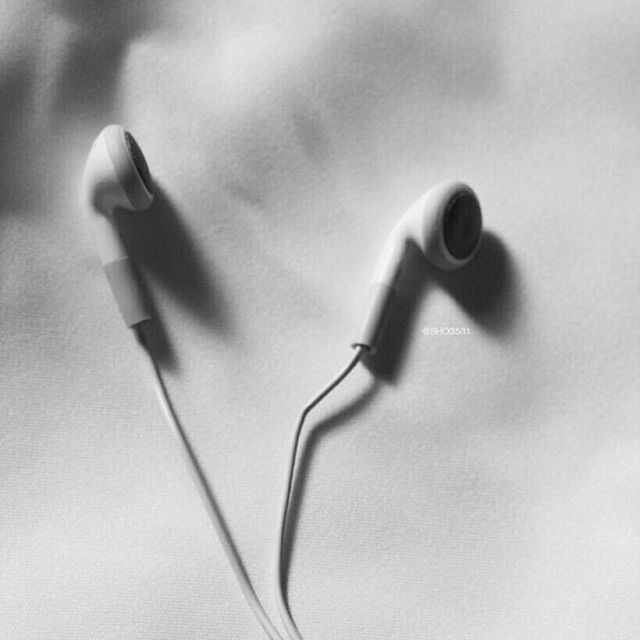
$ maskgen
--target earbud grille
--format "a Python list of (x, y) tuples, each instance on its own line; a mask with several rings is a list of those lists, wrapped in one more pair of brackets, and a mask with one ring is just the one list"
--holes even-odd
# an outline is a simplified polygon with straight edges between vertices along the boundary
[(474, 251), (480, 239), (482, 228), (482, 218), (480, 206), (473, 194), (467, 193), (460, 193), (449, 202), (444, 215), (443, 230), (444, 239), (447, 249), (454, 258), (461, 260), (468, 258)]
[(128, 151), (132, 160), (144, 185), (149, 192), (152, 193), (151, 176), (146, 160), (139, 146), (132, 135), (128, 132), (125, 132), (125, 139)]

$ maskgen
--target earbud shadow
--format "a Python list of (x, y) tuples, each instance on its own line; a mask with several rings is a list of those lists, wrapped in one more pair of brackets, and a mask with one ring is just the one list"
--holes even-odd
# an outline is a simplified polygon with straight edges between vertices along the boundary
[(504, 243), (491, 231), (485, 231), (478, 253), (470, 264), (457, 271), (445, 272), (432, 267), (419, 251), (410, 248), (398, 286), (398, 300), (390, 315), (376, 356), (365, 356), (363, 362), (374, 375), (392, 383), (396, 382), (405, 360), (409, 343), (418, 329), (415, 325), (418, 317), (418, 309), (426, 292), (430, 287), (439, 286), (446, 290), (466, 312), (477, 328), (497, 339), (502, 339), (516, 329), (520, 314), (520, 303), (515, 266), (508, 250)]
[(213, 270), (205, 261), (176, 208), (164, 189), (156, 182), (154, 186), (154, 201), (147, 211), (120, 216), (118, 222), (130, 250), (145, 277), (158, 281), (159, 285), (198, 321), (207, 326), (212, 326), (218, 331), (228, 335), (231, 331), (231, 324), (223, 292), (210, 275)]
[(457, 272), (445, 272), (439, 271), (433, 275), (435, 281), (452, 295), (458, 303), (484, 332), (496, 338), (503, 338), (513, 333), (519, 324), (521, 313), (520, 289), (517, 282), (517, 270), (508, 249), (502, 240), (490, 231), (485, 231), (480, 249), (471, 264)]
[(323, 436), (329, 432), (343, 425), (367, 407), (373, 400), (380, 386), (380, 380), (372, 379), (368, 387), (356, 398), (327, 418), (311, 428), (306, 439), (303, 443), (296, 470), (296, 475), (293, 492), (291, 496), (287, 525), (285, 551), (283, 558), (284, 568), (284, 575), (288, 576), (291, 553), (293, 542), (296, 538), (299, 524), (301, 506), (308, 480), (310, 468), (319, 443)]

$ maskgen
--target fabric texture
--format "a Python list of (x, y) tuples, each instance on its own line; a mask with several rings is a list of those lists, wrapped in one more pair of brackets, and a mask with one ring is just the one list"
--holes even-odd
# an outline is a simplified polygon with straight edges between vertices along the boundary
[[(156, 187), (156, 201), (147, 213), (117, 213), (120, 229), (152, 300), (158, 322), (153, 339), (176, 407), (200, 457), (254, 585), (275, 620), (273, 588), (277, 517), (290, 435), (302, 405), (345, 363), (376, 258), (390, 229), (407, 206), (440, 179), (464, 179), (477, 191), (482, 204), (487, 235), (472, 265), (444, 275), (413, 254), (399, 285), (399, 301), (376, 359), (367, 361), (310, 420), (298, 493), (289, 586), (291, 608), (305, 639), (636, 640), (640, 634), (640, 342), (638, 336), (640, 157), (640, 5), (631, 1), (471, 2), (464, 0), (313, 0), (273, 2), (4, 0), (0, 5), (0, 633), (1, 639), (250, 639), (265, 637), (241, 596), (154, 401), (135, 343), (119, 317), (79, 211), (79, 178), (91, 142), (103, 126), (114, 121), (130, 129), (146, 154)], [(469, 331), (446, 336), (433, 329), (458, 327)]]

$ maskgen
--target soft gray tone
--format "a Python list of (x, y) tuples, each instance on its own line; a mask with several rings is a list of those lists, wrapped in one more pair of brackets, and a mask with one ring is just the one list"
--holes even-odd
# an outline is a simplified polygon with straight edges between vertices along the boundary
[[(161, 191), (150, 213), (120, 217), (123, 232), (151, 292), (165, 334), (156, 338), (177, 407), (193, 439), (257, 588), (275, 617), (272, 582), (277, 510), (289, 437), (301, 405), (343, 364), (378, 253), (396, 218), (421, 192), (443, 178), (465, 179), (479, 192), (489, 233), (473, 267), (445, 277), (416, 259), (403, 278), (403, 297), (374, 374), (363, 367), (309, 423), (317, 427), (305, 454), (306, 479), (291, 568), (290, 601), (305, 639), (636, 640), (640, 635), (640, 341), (638, 335), (640, 276), (640, 6), (635, 2), (326, 1), (278, 2), (3, 0), (0, 7), (0, 633), (3, 639), (252, 639), (262, 637), (223, 557), (150, 391), (136, 349), (113, 304), (78, 209), (79, 177), (91, 141), (105, 123), (120, 122), (137, 135)], [(470, 335), (425, 336), (424, 327), (470, 327)]]

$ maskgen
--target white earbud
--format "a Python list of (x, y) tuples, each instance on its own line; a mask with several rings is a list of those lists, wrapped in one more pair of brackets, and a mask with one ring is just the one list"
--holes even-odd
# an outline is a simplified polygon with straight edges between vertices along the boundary
[(132, 211), (140, 211), (148, 208), (153, 199), (150, 173), (142, 152), (131, 134), (119, 125), (109, 125), (103, 129), (93, 143), (85, 164), (81, 192), (81, 206), (94, 240), (106, 276), (126, 325), (131, 327), (150, 317), (141, 288), (138, 282), (130, 259), (116, 228), (113, 213), (116, 208), (123, 208)]
[(458, 182), (446, 182), (436, 186), (424, 194), (405, 212), (393, 229), (384, 247), (372, 279), (370, 296), (361, 330), (351, 346), (360, 346), (371, 353), (375, 353), (395, 294), (395, 286), (401, 272), (406, 253), (407, 245), (411, 244), (418, 248), (432, 264), (441, 269), (448, 270), (456, 269), (468, 263), (478, 250), (482, 233), (482, 216), (479, 201), (473, 190), (468, 185)]

